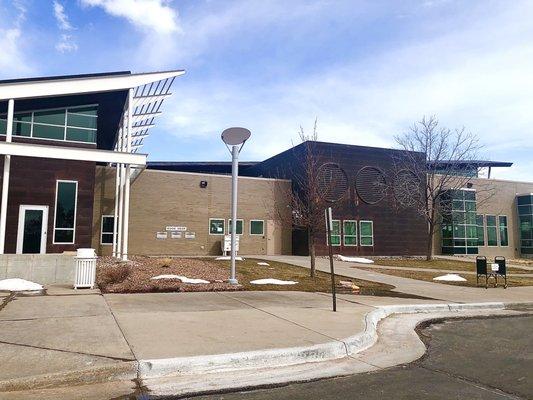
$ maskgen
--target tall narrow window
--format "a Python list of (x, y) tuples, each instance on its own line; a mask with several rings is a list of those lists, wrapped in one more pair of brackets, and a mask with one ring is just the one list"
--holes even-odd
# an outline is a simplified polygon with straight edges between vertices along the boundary
[(103, 215), (102, 217), (101, 228), (101, 244), (104, 245), (109, 245), (113, 244), (114, 221), (114, 216), (112, 215)]
[(476, 215), (477, 233), (477, 245), (480, 246), (485, 246), (484, 222), (484, 218), (483, 215)]
[(500, 246), (508, 246), (508, 233), (507, 220), (507, 216), (500, 216), (498, 217), (499, 223), (500, 244)]
[(360, 223), (360, 242), (361, 246), (372, 246), (374, 245), (373, 240), (373, 222), (371, 221), (365, 221), (361, 220)]
[(343, 242), (344, 246), (356, 246), (357, 244), (357, 222), (354, 220), (344, 220), (343, 223)]
[[(331, 242), (332, 246), (340, 246), (341, 244), (341, 225), (340, 220), (332, 220)], [(326, 237), (326, 243), (330, 244), (329, 243), (328, 238)], [(327, 230), (326, 232), (326, 236), (327, 236)]]
[(487, 239), (487, 246), (496, 246), (498, 245), (497, 236), (497, 231), (496, 216), (492, 215), (487, 215), (486, 217)]
[(75, 240), (75, 227), (76, 217), (77, 195), (77, 187), (78, 183), (75, 181), (57, 181), (56, 188), (56, 200), (54, 226), (54, 244), (73, 244)]

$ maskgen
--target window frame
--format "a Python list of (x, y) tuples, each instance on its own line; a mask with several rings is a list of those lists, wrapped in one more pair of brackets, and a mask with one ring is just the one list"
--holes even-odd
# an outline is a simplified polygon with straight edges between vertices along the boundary
[[(235, 233), (239, 236), (245, 235), (244, 234), (244, 230), (245, 232), (244, 225), (244, 219), (237, 218), (236, 220), (238, 226), (238, 222), (241, 221), (242, 231), (239, 235), (239, 233)], [(231, 218), (228, 218), (227, 221), (227, 230), (228, 234), (231, 234), (230, 230), (231, 222)], [(237, 230), (238, 232), (238, 229)]]
[[(373, 221), (371, 220), (359, 220), (359, 242), (361, 247), (373, 247), (375, 242), (374, 241), (374, 236)], [(370, 236), (366, 235), (362, 235), (362, 231), (361, 226), (362, 223), (370, 223), (370, 224), (372, 228), (372, 235)], [(368, 245), (369, 244), (363, 244), (362, 241), (363, 243), (362, 238), (365, 237), (365, 238), (370, 237), (372, 240), (372, 244)]]
[[(114, 214), (110, 215), (109, 214), (105, 214), (101, 216), (100, 236), (100, 245), (109, 246), (109, 245), (113, 245), (113, 241), (110, 243), (104, 243), (102, 239), (104, 234), (112, 234), (114, 240), (115, 234), (115, 223), (114, 218), (115, 218)], [(105, 232), (103, 231), (104, 223), (104, 218), (112, 218), (113, 220), (113, 230), (110, 232)]]
[[(509, 219), (507, 215), (498, 215), (497, 218), (497, 227), (498, 235), (497, 233), (498, 239), (498, 243), (500, 247), (509, 247)], [(500, 219), (501, 217), (505, 217), (506, 224), (505, 225), (506, 234), (507, 240), (507, 244), (502, 246), (501, 241), (501, 232)]]
[[(78, 192), (78, 188), (79, 186), (78, 181), (72, 180), (56, 180), (55, 201), (54, 206), (54, 210), (53, 231), (52, 244), (57, 245), (55, 244), (62, 245), (72, 245), (76, 243), (76, 230), (77, 214)], [(59, 183), (75, 183), (76, 185), (74, 207), (74, 211), (73, 228), (56, 228), (57, 205)], [(73, 237), (72, 242), (56, 242), (55, 237), (56, 230), (73, 230)]]
[[(331, 244), (332, 247), (340, 247), (342, 244), (342, 220), (340, 219), (332, 219), (331, 222), (333, 227), (333, 223), (337, 221), (338, 223), (339, 221), (339, 235), (331, 233), (333, 234), (330, 236), (337, 236), (339, 237), (339, 243), (337, 244)], [(327, 223), (326, 224), (326, 243), (329, 247), (329, 239)]]
[[(224, 218), (209, 218), (208, 227), (208, 234), (211, 236), (222, 236), (226, 234), (226, 230), (225, 232), (226, 226), (226, 219)], [(213, 220), (219, 221), (223, 221), (223, 232), (221, 233), (211, 233), (211, 221), (215, 221)]]
[[(489, 247), (498, 247), (499, 243), (499, 231), (497, 215), (489, 214), (485, 214), (485, 218), (486, 238), (486, 246)], [(495, 221), (495, 225), (494, 226), (490, 226), (490, 228), (494, 228), (496, 232), (496, 243), (495, 245), (491, 245), (489, 244), (489, 240), (488, 231), (489, 233), (488, 217), (494, 217)]]
[[(67, 128), (73, 128), (96, 132), (95, 138), (98, 132), (97, 128), (91, 128), (68, 126), (67, 121), (68, 115), (70, 110), (75, 110), (80, 108), (95, 107), (99, 107), (98, 103), (94, 104), (90, 104), (73, 106), (59, 107), (29, 110), (14, 112), (14, 118), (16, 114), (27, 113), (31, 114), (31, 122), (23, 121), (17, 121), (13, 118), (13, 129), (16, 124), (30, 125), (30, 136), (13, 135), (32, 139), (41, 140), (56, 141), (74, 143), (80, 143), (93, 145), (97, 145), (97, 141), (93, 142), (70, 140), (66, 139), (67, 135)], [(56, 110), (64, 110), (65, 115), (63, 125), (35, 122), (34, 115), (37, 112), (55, 111)], [(58, 139), (39, 137), (34, 137), (34, 124), (45, 126), (59, 127), (63, 129), (63, 139)], [(86, 114), (82, 114), (74, 112), (70, 112), (70, 114), (81, 115), (89, 117), (93, 117), (98, 119), (98, 115), (94, 116)], [(7, 125), (7, 114), (0, 115), (0, 120), (6, 121)], [(0, 136), (5, 136), (6, 132), (0, 132)]]
[[(265, 220), (253, 219), (249, 221), (249, 235), (252, 236), (264, 236), (265, 234)], [(253, 233), (252, 232), (252, 222), (261, 222), (262, 224), (262, 232), (261, 234)]]
[[(342, 242), (343, 246), (348, 247), (356, 247), (358, 244), (358, 225), (357, 220), (342, 220)], [(351, 222), (355, 223), (355, 235), (346, 235), (345, 232), (345, 223), (347, 222)], [(346, 244), (345, 240), (346, 236), (355, 237), (355, 244)]]
[(476, 214), (476, 219), (478, 215), (479, 216), (480, 216), (482, 220), (482, 224), (481, 226), (477, 224), (476, 224), (478, 228), (481, 227), (483, 232), (483, 244), (480, 245), (479, 242), (479, 235), (478, 238), (478, 247), (486, 247), (487, 245), (486, 225), (486, 223), (485, 214)]

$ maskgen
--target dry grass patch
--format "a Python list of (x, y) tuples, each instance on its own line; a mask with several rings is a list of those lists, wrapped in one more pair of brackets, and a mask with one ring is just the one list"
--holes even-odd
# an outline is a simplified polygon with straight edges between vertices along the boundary
[[(243, 286), (244, 290), (269, 291), (275, 290), (286, 291), (331, 292), (331, 279), (329, 274), (317, 270), (315, 278), (311, 278), (309, 269), (285, 263), (250, 258), (246, 258), (242, 261), (237, 261), (236, 265), (238, 282)], [(390, 291), (394, 286), (358, 279), (344, 277), (336, 275), (336, 283), (338, 284), (340, 280), (351, 281), (361, 288), (361, 294), (368, 294), (370, 295)], [(279, 285), (260, 285), (250, 284), (249, 281), (260, 279), (266, 279), (271, 278), (289, 281), (295, 281), (299, 283), (285, 286)], [(224, 270), (228, 275), (230, 270), (230, 261), (215, 261), (223, 271)], [(270, 266), (263, 266), (256, 264), (259, 262), (267, 262)]]
[[(433, 278), (444, 274), (440, 272), (432, 272), (394, 269), (374, 269), (370, 267), (361, 267), (360, 269), (371, 271), (377, 273), (381, 273), (401, 277), (426, 281), (437, 283), (454, 285), (476, 287), (476, 275), (468, 274), (459, 275), (468, 280), (465, 282), (457, 282), (433, 281)], [(508, 286), (529, 286), (533, 285), (533, 278), (527, 277), (508, 277), (507, 280)], [(503, 286), (504, 279), (498, 276), (498, 284)], [(485, 279), (480, 277), (480, 287), (484, 287)], [(489, 280), (489, 289), (493, 284), (495, 279), (491, 278)]]
[[(476, 267), (475, 262), (462, 261), (458, 260), (440, 259), (427, 260), (421, 259), (411, 259), (407, 258), (403, 259), (390, 259), (384, 258), (382, 259), (375, 259), (374, 261), (375, 265), (396, 267), (415, 268), (437, 269), (453, 271), (465, 271), (476, 272)], [(507, 267), (508, 273), (519, 274), (528, 273), (532, 273), (532, 271), (512, 267), (508, 265)], [(486, 263), (490, 264), (492, 260), (488, 259)], [(509, 264), (508, 260), (507, 264)]]

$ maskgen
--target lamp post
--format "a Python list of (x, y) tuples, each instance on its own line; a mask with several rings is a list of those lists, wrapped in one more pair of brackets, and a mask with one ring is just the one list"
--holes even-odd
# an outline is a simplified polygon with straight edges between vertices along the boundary
[(223, 141), (226, 145), (232, 156), (232, 184), (231, 207), (231, 273), (229, 281), (230, 284), (238, 284), (236, 277), (235, 258), (236, 254), (236, 239), (237, 217), (237, 196), (238, 192), (237, 188), (238, 178), (238, 156), (244, 144), (251, 136), (251, 132), (247, 129), (239, 127), (233, 127), (227, 129), (222, 132), (221, 137)]

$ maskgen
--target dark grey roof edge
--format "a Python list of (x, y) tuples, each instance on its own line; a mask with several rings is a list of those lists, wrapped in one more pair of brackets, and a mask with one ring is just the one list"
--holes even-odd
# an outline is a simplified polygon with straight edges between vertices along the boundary
[(18, 78), (14, 79), (0, 80), (0, 84), (17, 83), (53, 80), (69, 79), (82, 78), (87, 78), (108, 76), (127, 75), (131, 75), (131, 71), (111, 71), (113, 72), (93, 73), (82, 74), (62, 75), (48, 76), (25, 78)]

